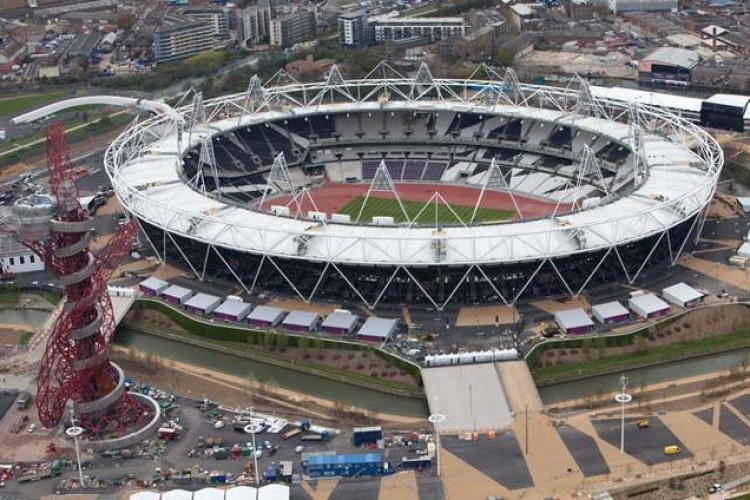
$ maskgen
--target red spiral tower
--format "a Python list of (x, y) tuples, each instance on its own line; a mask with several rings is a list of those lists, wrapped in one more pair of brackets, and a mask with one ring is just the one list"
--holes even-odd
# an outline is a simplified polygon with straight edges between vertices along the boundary
[(40, 367), (37, 395), (40, 421), (46, 427), (54, 427), (60, 423), (70, 401), (85, 432), (83, 436), (93, 447), (98, 443), (114, 446), (118, 443), (125, 446), (140, 438), (157, 423), (159, 410), (152, 399), (126, 391), (123, 371), (109, 360), (106, 350), (116, 326), (112, 305), (106, 284), (113, 271), (132, 246), (138, 233), (133, 221), (121, 227), (96, 257), (90, 249), (94, 221), (80, 204), (78, 191), (62, 124), (54, 124), (47, 131), (47, 152), (50, 194), (29, 196), (18, 200), (13, 208), (14, 222), (13, 234), (17, 240), (35, 252), (57, 276), (66, 293), (66, 300), (49, 337)]

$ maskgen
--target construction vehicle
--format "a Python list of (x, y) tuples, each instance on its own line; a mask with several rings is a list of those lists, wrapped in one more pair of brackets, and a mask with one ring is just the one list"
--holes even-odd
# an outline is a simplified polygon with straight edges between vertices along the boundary
[(540, 323), (540, 332), (543, 337), (552, 337), (561, 333), (560, 327), (556, 322), (552, 321), (546, 321)]

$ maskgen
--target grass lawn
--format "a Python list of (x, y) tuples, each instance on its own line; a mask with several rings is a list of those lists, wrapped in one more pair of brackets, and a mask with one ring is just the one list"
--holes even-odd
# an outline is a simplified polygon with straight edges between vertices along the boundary
[(32, 337), (33, 337), (34, 333), (32, 332), (24, 331), (26, 332), (22, 332), (19, 342), (20, 344), (24, 345), (28, 344)]
[(0, 118), (14, 115), (18, 113), (45, 105), (62, 99), (69, 94), (64, 91), (59, 92), (32, 94), (10, 97), (0, 98)]
[(0, 292), (0, 304), (10, 305), (18, 303), (19, 292), (15, 290), (8, 290)]
[(744, 346), (748, 344), (749, 338), (746, 332), (731, 334), (677, 343), (659, 347), (648, 347), (641, 351), (584, 362), (571, 363), (552, 367), (532, 368), (532, 374), (536, 382), (546, 382), (579, 375), (589, 376), (614, 369), (626, 369), (637, 365), (678, 359), (688, 355), (698, 355), (722, 349)]
[[(361, 222), (370, 222), (374, 216), (392, 216), (397, 224), (406, 220), (397, 200), (371, 197), (367, 201), (361, 217)], [(456, 225), (461, 224), (461, 220), (465, 223), (470, 222), (474, 206), (450, 205), (456, 215), (444, 204), (438, 204), (437, 218), (441, 225)], [(412, 221), (421, 210), (422, 212), (415, 222), (425, 225), (434, 225), (436, 217), (434, 202), (423, 211), (426, 202), (402, 201), (405, 210)], [(515, 212), (480, 207), (475, 218), (475, 222), (485, 222), (503, 220), (514, 216)], [(353, 221), (355, 221), (365, 200), (365, 196), (360, 196), (353, 199), (342, 208), (338, 213), (350, 215)], [(457, 214), (462, 220), (456, 219)]]

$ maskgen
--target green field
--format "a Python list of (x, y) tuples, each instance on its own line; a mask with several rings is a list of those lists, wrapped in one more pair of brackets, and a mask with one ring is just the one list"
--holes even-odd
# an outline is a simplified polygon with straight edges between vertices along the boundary
[(68, 95), (68, 92), (61, 91), (59, 92), (32, 94), (10, 97), (0, 98), (0, 118), (14, 115), (24, 111), (33, 109), (62, 99)]
[[(368, 223), (376, 216), (392, 216), (397, 224), (406, 220), (397, 200), (369, 197), (361, 216), (361, 222)], [(451, 205), (453, 212), (444, 204), (440, 203), (437, 207), (437, 217), (440, 225), (457, 225), (462, 223), (455, 217), (454, 212), (466, 223), (470, 222), (474, 206)], [(411, 221), (422, 211), (416, 221), (420, 224), (427, 225), (434, 225), (436, 216), (434, 202), (422, 212), (425, 202), (401, 201)], [(484, 222), (508, 219), (514, 216), (515, 212), (480, 207), (475, 218), (475, 222)], [(338, 213), (349, 215), (355, 223), (365, 199), (364, 195), (354, 198), (341, 209)]]

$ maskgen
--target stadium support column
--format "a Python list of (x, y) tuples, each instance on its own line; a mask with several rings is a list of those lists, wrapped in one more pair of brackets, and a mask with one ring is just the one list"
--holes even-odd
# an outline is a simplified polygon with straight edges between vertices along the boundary
[(507, 192), (520, 219), (524, 218), (521, 210), (502, 172), (496, 162), (496, 158), (493, 158), (490, 166), (485, 175), (482, 189), (478, 197), (469, 223), (473, 224), (474, 220), (483, 200), (486, 191), (490, 190), (502, 192)]
[(359, 223), (365, 207), (370, 197), (373, 192), (387, 192), (392, 193), (398, 203), (401, 210), (407, 223), (410, 223), (410, 218), (398, 194), (395, 184), (388, 171), (385, 160), (381, 160), (380, 164), (371, 182), (356, 219), (354, 222)]

